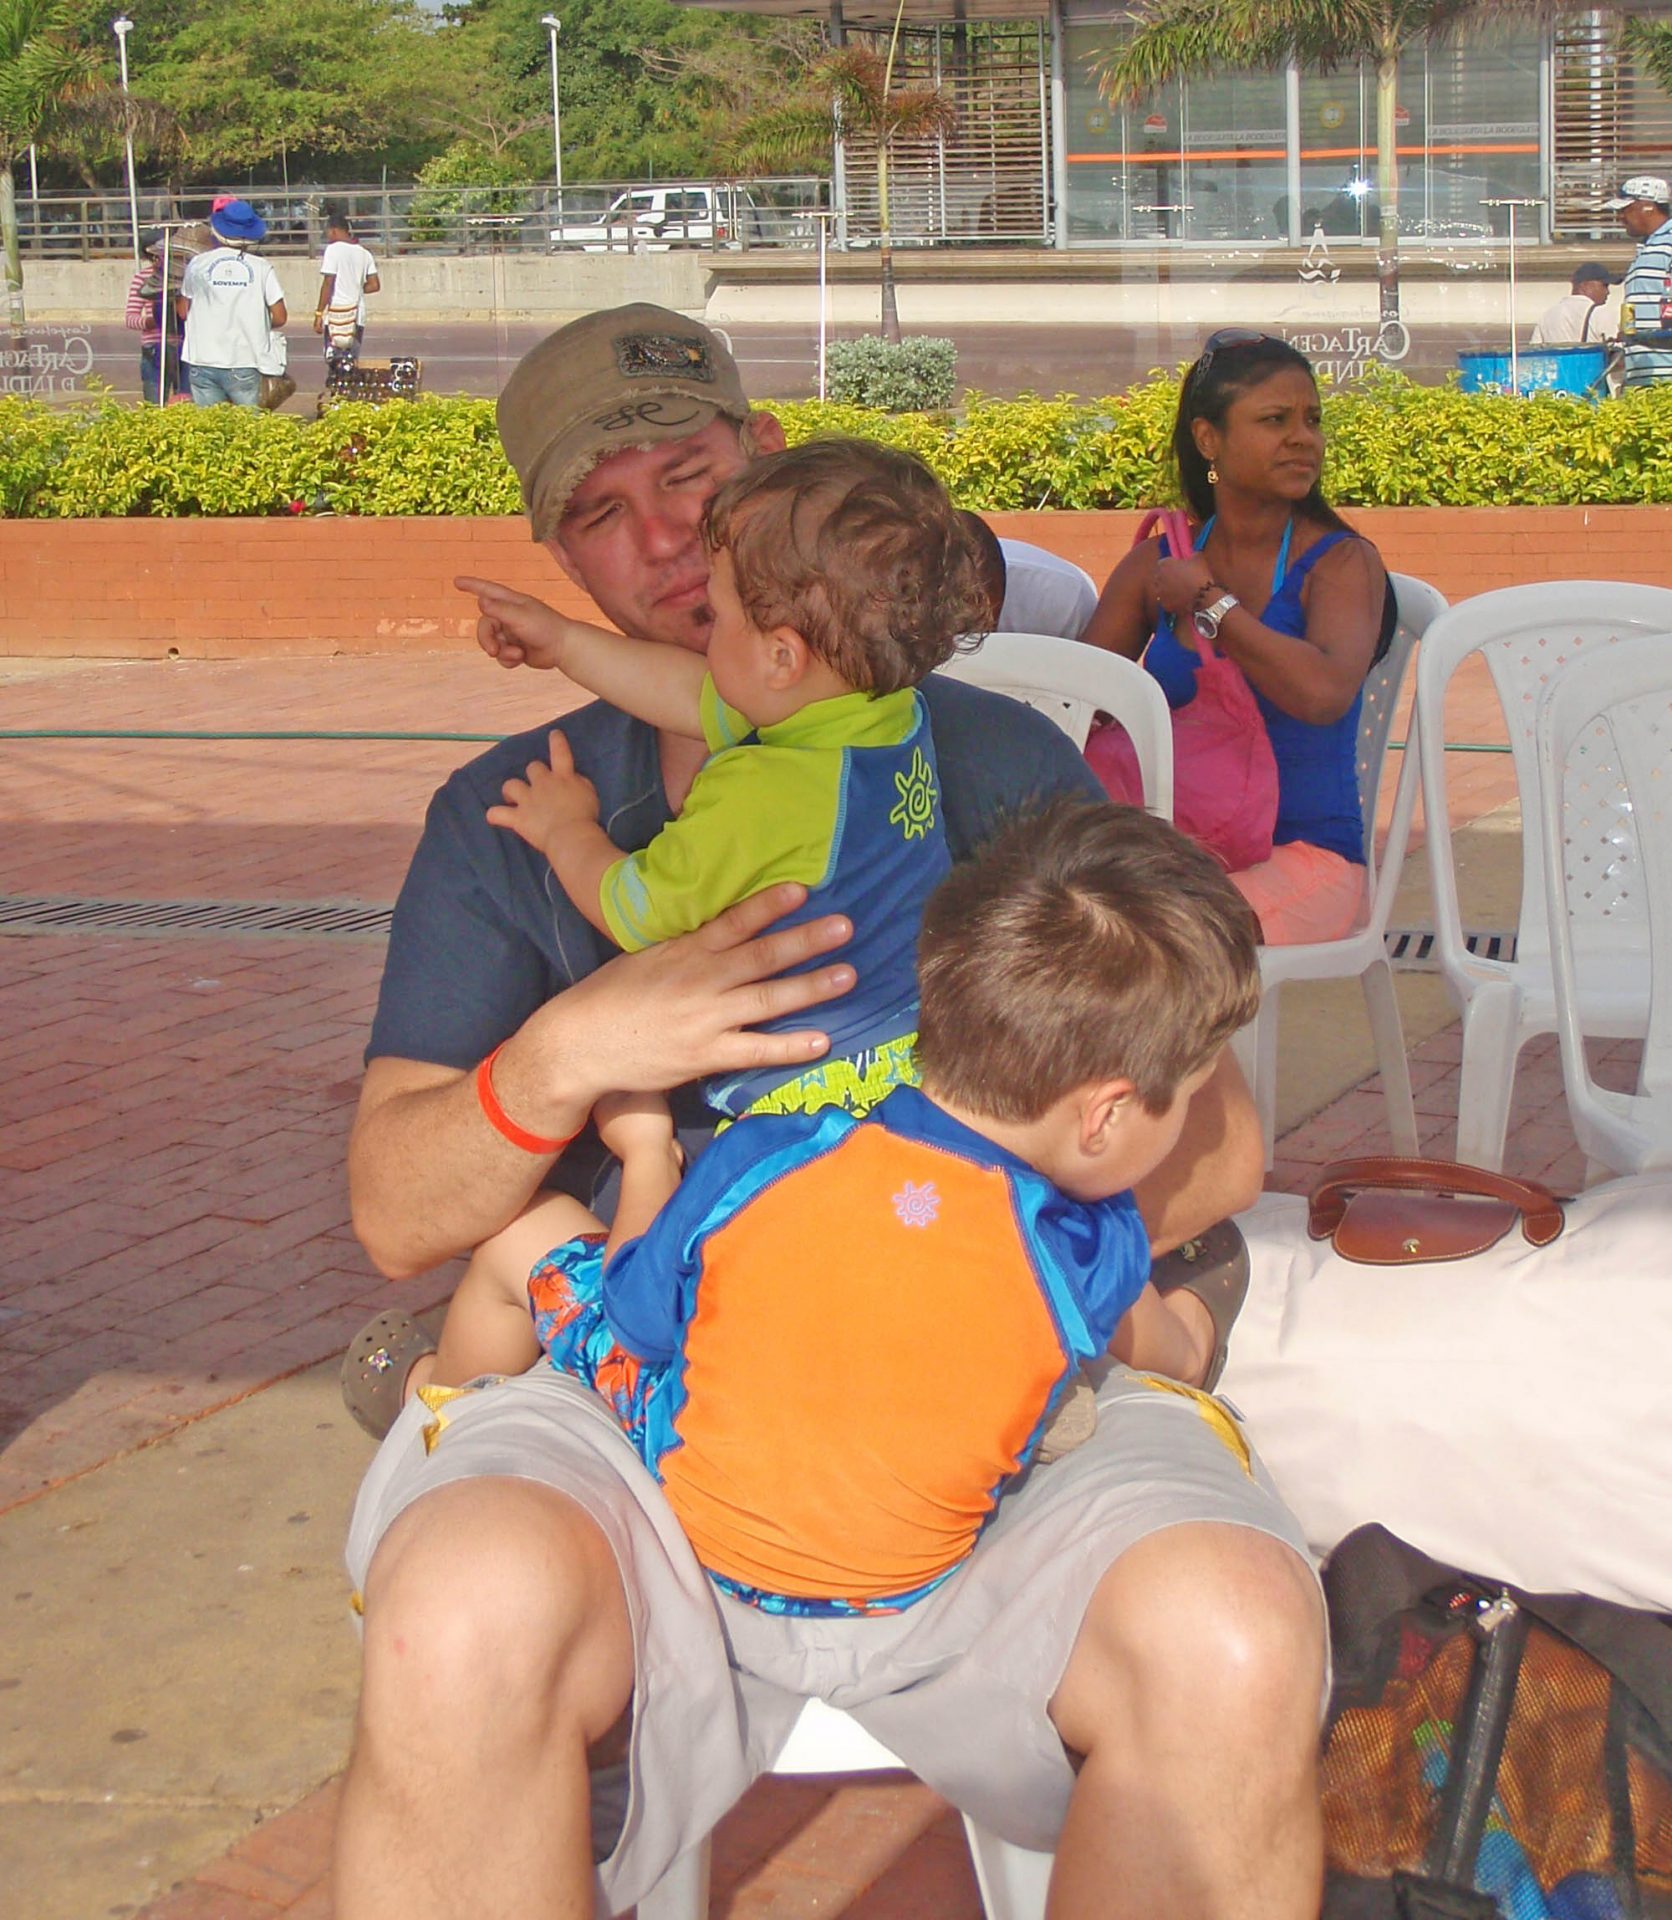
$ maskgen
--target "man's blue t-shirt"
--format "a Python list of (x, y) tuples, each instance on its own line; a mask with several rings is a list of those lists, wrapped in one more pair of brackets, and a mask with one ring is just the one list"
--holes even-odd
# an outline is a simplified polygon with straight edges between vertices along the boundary
[[(623, 853), (644, 849), (672, 816), (664, 793), (655, 730), (600, 702), (501, 742), (455, 772), (431, 800), (422, 837), (397, 900), (380, 994), (366, 1059), (395, 1056), (467, 1071), (523, 1024), (538, 1007), (615, 956), (616, 947), (574, 908), (545, 858), (513, 834), (485, 821), (505, 781), (547, 754), (546, 739), (555, 723), (568, 740), (577, 768), (598, 791), (600, 825)], [(1062, 795), (1105, 796), (1082, 758), (1056, 724), (1016, 701), (934, 674), (922, 685), (936, 744), (949, 850), (954, 860), (967, 857), (1007, 819), (1031, 805)], [(564, 1187), (586, 1196), (598, 1157), (577, 1147), (558, 1162)], [(681, 1131), (705, 1132), (713, 1122), (694, 1088), (674, 1100)]]

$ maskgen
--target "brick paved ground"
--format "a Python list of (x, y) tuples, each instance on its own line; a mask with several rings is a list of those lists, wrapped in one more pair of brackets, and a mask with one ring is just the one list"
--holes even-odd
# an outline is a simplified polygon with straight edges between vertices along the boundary
[[(9, 1063), (0, 1162), (0, 1512), (341, 1349), (383, 1291), (349, 1231), (342, 1155), (381, 955), (378, 946), (319, 940), (51, 936), (0, 941), (0, 1042)], [(434, 784), (472, 749), (451, 743), (7, 742), (0, 758), (0, 891), (130, 898), (391, 900)], [(474, 657), (122, 666), (9, 678), (6, 726), (426, 729), (500, 734), (536, 722), (561, 704), (561, 686), (493, 672)], [(911, 1915), (973, 1920), (979, 1909), (956, 1819), (917, 1783), (766, 1781), (726, 1820), (716, 1837), (716, 1912), (742, 1917), (841, 1911), (862, 1920)], [(336, 1789), (328, 1784), (148, 1910), (146, 1920), (325, 1920), (331, 1907), (322, 1881)], [(1529, 1049), (1512, 1126), (1510, 1168), (1576, 1185), (1582, 1172), (1565, 1123), (1553, 1048)], [(1382, 1140), (1380, 1099), (1372, 1083), (1348, 1093), (1284, 1138), (1273, 1184), (1299, 1189), (1323, 1161)], [(1455, 1028), (1416, 1049), (1412, 1068), (1427, 1141), (1445, 1151), (1457, 1104)], [(1482, 756), (1463, 765), (1454, 824), (1499, 806), (1513, 793), (1506, 759)], [(1453, 736), (1491, 738), (1490, 700), (1474, 686)], [(406, 1305), (442, 1298), (452, 1275), (406, 1290)]]

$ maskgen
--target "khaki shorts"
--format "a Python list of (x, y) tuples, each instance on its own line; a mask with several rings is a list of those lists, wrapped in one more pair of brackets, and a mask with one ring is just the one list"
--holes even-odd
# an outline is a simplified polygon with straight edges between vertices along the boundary
[(614, 1549), (630, 1611), (637, 1673), (624, 1819), (600, 1870), (601, 1911), (620, 1912), (649, 1890), (679, 1855), (696, 1845), (777, 1754), (807, 1696), (817, 1695), (848, 1711), (923, 1780), (1003, 1838), (1042, 1851), (1055, 1845), (1074, 1777), (1047, 1713), (1095, 1586), (1114, 1561), (1135, 1542), (1175, 1524), (1211, 1521), (1255, 1528), (1307, 1555), (1301, 1535), (1223, 1402), (1116, 1367), (1098, 1388), (1099, 1429), (1088, 1443), (1008, 1491), (969, 1561), (925, 1599), (896, 1616), (816, 1619), (771, 1615), (721, 1596), (704, 1576), (659, 1489), (595, 1394), (542, 1364), (527, 1375), (465, 1392), (433, 1415), (417, 1402), (408, 1406), (372, 1464), (356, 1505), (346, 1554), (351, 1578), (361, 1588), (378, 1541), (403, 1508), (443, 1484), (487, 1476), (521, 1477), (562, 1490), (593, 1518)]

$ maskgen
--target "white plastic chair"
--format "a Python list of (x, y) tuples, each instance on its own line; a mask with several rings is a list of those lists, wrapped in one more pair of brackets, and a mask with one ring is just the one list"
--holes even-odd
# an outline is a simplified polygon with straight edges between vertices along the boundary
[[(1672, 1168), (1672, 632), (1619, 640), (1605, 651), (1576, 659), (1550, 682), (1536, 721), (1536, 752), (1556, 1019), (1568, 1106), (1578, 1141), (1594, 1168), (1620, 1174)], [(1575, 933), (1598, 935), (1646, 963), (1650, 994), (1637, 1089), (1630, 1094), (1598, 1086), (1585, 1059), (1586, 987), (1575, 957)]]
[[(843, 1712), (816, 1698), (807, 1701), (770, 1771), (792, 1775), (854, 1774), (903, 1769), (897, 1757)], [(987, 1920), (1043, 1920), (1053, 1856), (1010, 1845), (965, 1816), (964, 1826)], [(650, 1894), (638, 1901), (638, 1920), (704, 1920), (708, 1907), (710, 1846), (707, 1840), (678, 1860)]]
[(1132, 739), (1141, 772), (1146, 810), (1170, 820), (1173, 809), (1173, 750), (1170, 712), (1156, 680), (1134, 662), (1096, 647), (1050, 635), (991, 632), (974, 651), (958, 655), (940, 671), (952, 677), (1019, 699), (1052, 719), (1081, 750), (1099, 710), (1119, 721)]
[[(1425, 636), (1418, 660), (1416, 706), (1435, 925), (1435, 958), (1462, 1015), (1463, 1037), (1456, 1157), (1465, 1162), (1501, 1170), (1517, 1058), (1527, 1039), (1556, 1029), (1538, 770), (1534, 742), (1538, 703), (1546, 684), (1580, 652), (1593, 659), (1623, 637), (1672, 630), (1672, 590), (1616, 582), (1569, 581), (1496, 590), (1465, 601), (1436, 620)], [(1465, 945), (1448, 824), (1444, 713), (1447, 688), (1462, 662), (1477, 652), (1484, 655), (1502, 706), (1522, 805), (1522, 887), (1514, 960), (1477, 958)], [(1581, 988), (1583, 1030), (1600, 1038), (1641, 1035), (1648, 1020), (1648, 971), (1645, 945), (1624, 940), (1618, 921), (1575, 910), (1570, 916)]]
[(1374, 825), (1397, 701), (1415, 645), (1448, 603), (1435, 588), (1411, 576), (1391, 575), (1400, 618), (1387, 653), (1366, 678), (1358, 732), (1356, 761), (1366, 856), (1366, 916), (1358, 928), (1337, 941), (1261, 947), (1262, 1006), (1256, 1019), (1236, 1037), (1236, 1050), (1259, 1114), (1268, 1168), (1274, 1154), (1279, 1018), (1277, 988), (1287, 982), (1358, 978), (1363, 990), (1386, 1102), (1393, 1152), (1403, 1155), (1417, 1154), (1416, 1122), (1401, 1020), (1384, 938), (1401, 875), (1419, 778), (1415, 719), (1409, 725), (1386, 843), (1378, 859)]

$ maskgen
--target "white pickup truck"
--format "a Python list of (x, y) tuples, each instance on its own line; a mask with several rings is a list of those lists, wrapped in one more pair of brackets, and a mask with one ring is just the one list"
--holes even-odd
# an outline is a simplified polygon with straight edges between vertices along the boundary
[(618, 194), (601, 216), (566, 215), (548, 234), (552, 250), (617, 251), (661, 251), (686, 247), (740, 247), (767, 239), (767, 221), (749, 189), (725, 186), (687, 185), (637, 188)]

